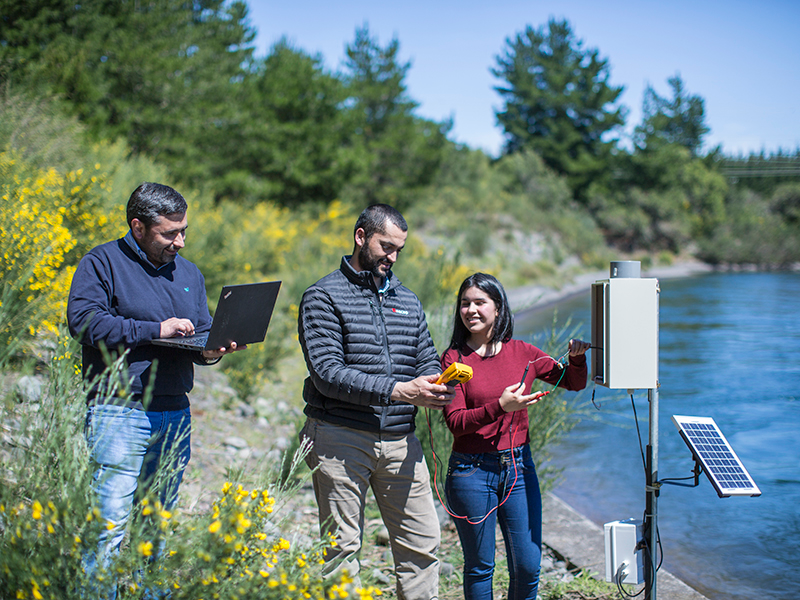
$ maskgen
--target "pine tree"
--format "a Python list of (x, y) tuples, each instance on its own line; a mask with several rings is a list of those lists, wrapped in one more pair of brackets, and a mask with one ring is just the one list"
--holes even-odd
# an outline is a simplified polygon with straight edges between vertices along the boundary
[(506, 140), (504, 150), (508, 154), (531, 148), (541, 155), (547, 165), (559, 173), (566, 175), (574, 193), (580, 199), (590, 183), (604, 172), (615, 143), (609, 136), (624, 123), (623, 108), (613, 106), (624, 89), (609, 84), (610, 70), (607, 59), (600, 58), (598, 49), (584, 49), (582, 41), (575, 38), (568, 22), (550, 19), (546, 28), (533, 29), (529, 26), (521, 33), (507, 39), (504, 52), (496, 57), (497, 65), (491, 72), (506, 83), (495, 88), (504, 101), (504, 107), (495, 113), (498, 123), (503, 128)]

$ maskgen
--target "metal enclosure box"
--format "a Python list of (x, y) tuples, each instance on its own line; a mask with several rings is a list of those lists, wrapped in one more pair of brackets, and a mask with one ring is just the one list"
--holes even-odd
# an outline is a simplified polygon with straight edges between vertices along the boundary
[(658, 280), (653, 278), (612, 278), (591, 284), (592, 377), (594, 382), (612, 389), (656, 389), (658, 378)]
[(605, 558), (605, 578), (608, 583), (639, 584), (644, 581), (643, 552), (638, 546), (643, 537), (642, 520), (627, 519), (604, 524)]

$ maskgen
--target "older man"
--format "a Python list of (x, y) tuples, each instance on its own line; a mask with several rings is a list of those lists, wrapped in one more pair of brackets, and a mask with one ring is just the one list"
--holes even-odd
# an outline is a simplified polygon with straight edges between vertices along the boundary
[[(195, 351), (163, 347), (150, 343), (157, 338), (189, 335), (209, 330), (211, 324), (203, 275), (195, 265), (178, 255), (184, 246), (187, 227), (187, 204), (181, 195), (169, 186), (145, 182), (132, 193), (127, 205), (128, 234), (123, 238), (95, 247), (80, 261), (73, 278), (66, 312), (70, 331), (82, 343), (83, 377), (92, 384), (88, 397), (86, 434), (94, 469), (94, 489), (102, 518), (111, 525), (102, 531), (97, 551), (85, 557), (84, 565), (88, 575), (97, 576), (110, 565), (111, 558), (120, 546), (137, 492), (141, 498), (152, 487), (158, 468), (167, 475), (155, 492), (163, 507), (169, 510), (175, 505), (182, 476), (190, 457), (191, 420), (188, 395), (193, 386), (193, 366), (212, 364), (237, 347)], [(108, 358), (125, 354), (125, 373), (117, 379), (104, 374)], [(105, 583), (92, 588), (92, 595), (116, 596), (116, 585), (105, 577)]]

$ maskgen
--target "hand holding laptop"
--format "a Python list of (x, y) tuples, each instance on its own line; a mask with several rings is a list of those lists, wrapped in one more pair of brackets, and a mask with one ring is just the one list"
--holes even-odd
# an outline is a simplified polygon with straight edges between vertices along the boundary
[(203, 350), (202, 354), (205, 359), (211, 360), (219, 358), (226, 354), (229, 354), (238, 350), (243, 350), (247, 349), (247, 345), (236, 346), (238, 345), (233, 340), (228, 348), (223, 347), (217, 350)]

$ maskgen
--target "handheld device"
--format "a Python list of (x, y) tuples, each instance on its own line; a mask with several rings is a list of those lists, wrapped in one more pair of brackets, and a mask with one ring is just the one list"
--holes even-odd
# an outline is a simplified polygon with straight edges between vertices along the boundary
[(436, 384), (445, 384), (454, 386), (458, 383), (464, 383), (470, 380), (473, 375), (473, 371), (471, 367), (462, 363), (454, 362), (445, 370), (436, 382)]

